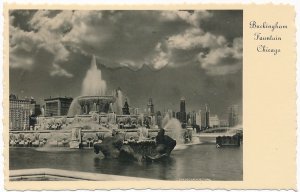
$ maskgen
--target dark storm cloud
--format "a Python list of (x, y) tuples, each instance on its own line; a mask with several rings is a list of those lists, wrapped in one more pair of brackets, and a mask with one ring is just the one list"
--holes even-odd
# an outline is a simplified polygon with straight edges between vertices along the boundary
[(213, 13), (213, 16), (208, 20), (202, 22), (202, 27), (204, 28), (208, 31), (217, 35), (223, 35), (230, 42), (232, 42), (234, 38), (243, 36), (243, 29), (242, 31), (243, 25), (243, 18), (242, 20), (243, 15), (243, 11), (241, 10), (220, 10), (218, 11), (208, 11)]
[[(136, 102), (137, 107), (143, 104), (140, 98), (156, 97), (158, 106), (167, 102), (174, 105), (181, 96), (185, 96), (191, 103), (199, 103), (204, 102), (213, 103), (213, 99), (223, 101), (219, 105), (223, 107), (228, 104), (241, 101), (242, 83), (242, 11), (104, 11), (80, 11), (14, 10), (10, 13), (10, 83), (11, 91), (29, 96), (34, 95), (41, 98), (56, 94), (57, 96), (66, 95), (76, 96), (80, 94), (81, 84), (90, 63), (92, 54), (96, 56), (98, 65), (102, 70), (103, 78), (107, 81), (108, 87), (112, 89), (120, 86), (128, 95), (131, 102)], [(195, 109), (200, 107), (196, 104)]]

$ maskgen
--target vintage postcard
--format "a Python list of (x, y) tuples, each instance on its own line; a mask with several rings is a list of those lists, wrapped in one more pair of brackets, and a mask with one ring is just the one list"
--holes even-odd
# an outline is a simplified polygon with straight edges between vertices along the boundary
[(196, 4), (159, 5), (49, 5), (5, 4), (4, 11), (5, 22), (4, 71), (4, 124), (5, 188), (17, 190), (102, 189), (296, 189), (296, 67), (295, 8), (289, 5)]

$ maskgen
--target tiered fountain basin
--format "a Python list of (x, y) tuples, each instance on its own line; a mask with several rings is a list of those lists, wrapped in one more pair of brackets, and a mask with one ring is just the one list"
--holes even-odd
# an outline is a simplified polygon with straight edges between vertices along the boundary
[[(9, 136), (9, 143), (10, 147), (37, 147), (50, 148), (48, 147), (55, 148), (69, 148), (72, 137), (72, 130), (37, 130), (33, 131), (10, 131)], [(91, 148), (96, 143), (101, 143), (103, 139), (107, 137), (111, 137), (112, 133), (111, 131), (106, 129), (92, 130), (87, 130), (81, 129), (82, 139), (83, 148)], [(137, 129), (132, 130), (121, 130), (124, 135), (124, 139), (134, 139), (138, 140), (139, 136), (138, 137)], [(157, 135), (158, 129), (149, 129), (149, 136), (154, 137)]]
[(88, 114), (93, 111), (93, 112), (104, 113), (108, 113), (111, 106), (115, 101), (116, 100), (114, 96), (81, 96), (77, 98), (77, 101), (80, 106), (81, 112), (80, 110), (80, 114)]

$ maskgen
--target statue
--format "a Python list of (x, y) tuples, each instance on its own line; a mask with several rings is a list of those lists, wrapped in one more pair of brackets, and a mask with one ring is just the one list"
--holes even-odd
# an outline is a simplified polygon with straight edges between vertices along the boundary
[(70, 144), (70, 148), (80, 148), (81, 140), (81, 128), (73, 128), (72, 131), (71, 136), (71, 140), (69, 144)]
[(45, 110), (43, 106), (41, 109), (41, 115), (44, 116), (45, 116)]
[(124, 160), (135, 160), (139, 161), (146, 160), (154, 161), (162, 159), (164, 157), (168, 157), (173, 149), (174, 149), (176, 145), (176, 141), (170, 137), (165, 134), (165, 129), (160, 129), (155, 139), (155, 140), (144, 137), (147, 134), (141, 128), (138, 133), (140, 140), (137, 141), (131, 138), (130, 140), (124, 140), (124, 135), (117, 131), (113, 133), (111, 137), (107, 137), (103, 139), (102, 143), (98, 143), (94, 145), (94, 151), (97, 155), (101, 151), (106, 158), (118, 158)]

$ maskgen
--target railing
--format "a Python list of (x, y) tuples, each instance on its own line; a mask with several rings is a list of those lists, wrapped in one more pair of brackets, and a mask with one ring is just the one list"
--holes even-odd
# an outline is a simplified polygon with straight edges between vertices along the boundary
[(32, 169), (10, 170), (9, 173), (9, 177), (11, 181), (18, 181), (27, 180), (27, 181), (40, 179), (43, 180), (62, 180), (60, 181), (67, 180), (79, 180), (100, 181), (120, 181), (129, 180), (133, 181), (140, 180), (138, 181), (147, 180), (155, 180), (153, 179), (143, 178), (127, 176), (123, 176), (107, 174), (90, 173), (86, 172), (72, 171), (56, 169), (41, 168), (39, 169)]

